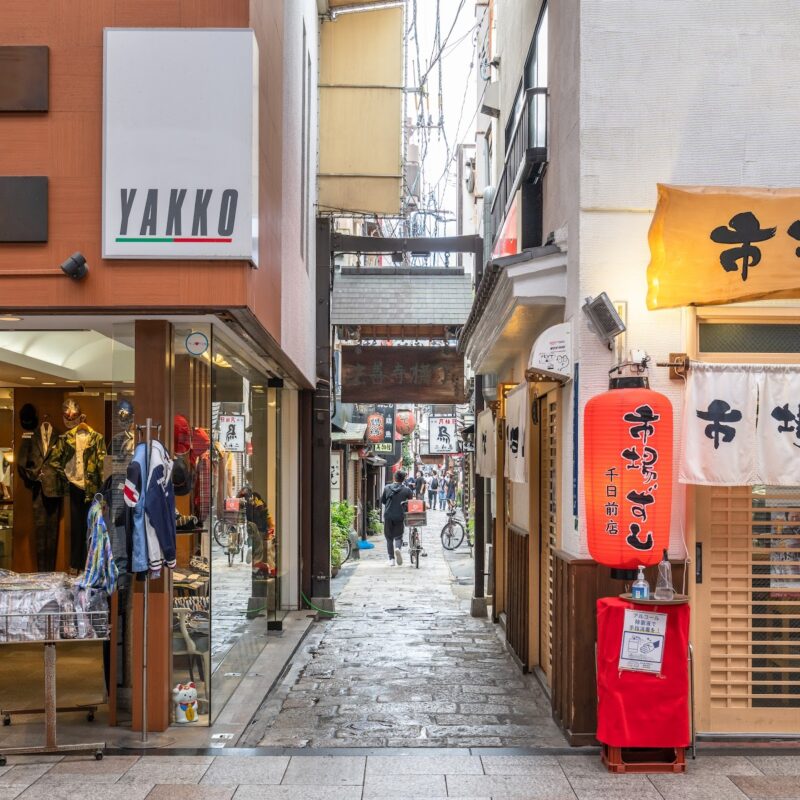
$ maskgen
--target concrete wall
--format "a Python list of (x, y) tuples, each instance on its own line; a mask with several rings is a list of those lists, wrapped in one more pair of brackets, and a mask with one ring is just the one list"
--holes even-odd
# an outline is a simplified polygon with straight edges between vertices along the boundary
[[(315, 223), (318, 128), (317, 110), (318, 54), (317, 8), (315, 0), (284, 0), (283, 63), (284, 67), (282, 137), (284, 144), (282, 149), (281, 278), (281, 341), (284, 350), (312, 384), (316, 379), (315, 328), (313, 322), (315, 315), (316, 270)], [(302, 220), (302, 188), (303, 61), (310, 58), (310, 118), (306, 127), (310, 140), (308, 151), (310, 158), (306, 170), (308, 202), (305, 213), (307, 252), (304, 243)], [(303, 53), (304, 27), (306, 49)]]
[[(580, 297), (606, 291), (613, 300), (628, 303), (628, 347), (644, 348), (655, 362), (685, 348), (681, 309), (649, 312), (645, 309), (646, 271), (649, 255), (646, 237), (656, 199), (656, 183), (750, 186), (800, 186), (800, 152), (795, 141), (800, 124), (800, 49), (796, 45), (798, 6), (790, 0), (774, 0), (754, 6), (749, 0), (718, 0), (713, 3), (698, 3), (693, 0), (580, 0)], [(580, 403), (605, 389), (612, 356), (580, 320), (581, 379)], [(682, 557), (685, 508), (682, 487), (676, 481), (671, 554)], [(652, 368), (651, 387), (668, 395), (676, 405), (676, 430), (680, 423), (681, 384), (669, 381), (666, 369)], [(566, 549), (585, 554), (585, 532), (575, 541)]]
[(494, 3), (496, 22), (496, 44), (495, 51), (501, 58), (499, 73), (501, 118), (498, 127), (495, 150), (499, 153), (501, 165), (505, 150), (504, 127), (512, 112), (515, 98), (523, 73), (525, 62), (542, 6), (542, 0), (516, 0), (512, 2), (501, 0)]

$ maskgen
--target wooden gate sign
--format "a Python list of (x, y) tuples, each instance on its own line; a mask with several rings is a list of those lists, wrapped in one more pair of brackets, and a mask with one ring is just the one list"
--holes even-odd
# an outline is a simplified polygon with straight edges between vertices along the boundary
[(351, 403), (373, 403), (385, 401), (408, 403), (466, 403), (463, 356), (454, 349), (441, 347), (342, 346), (341, 372), (342, 402)]

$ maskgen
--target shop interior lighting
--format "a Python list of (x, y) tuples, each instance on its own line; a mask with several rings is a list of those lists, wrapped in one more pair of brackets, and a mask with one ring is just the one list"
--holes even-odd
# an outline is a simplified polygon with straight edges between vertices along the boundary
[(10, 315), (2, 315), (0, 318), (0, 322), (16, 322), (23, 321), (21, 317)]
[(36, 380), (35, 377), (31, 376), (20, 376), (20, 380), (32, 381)]

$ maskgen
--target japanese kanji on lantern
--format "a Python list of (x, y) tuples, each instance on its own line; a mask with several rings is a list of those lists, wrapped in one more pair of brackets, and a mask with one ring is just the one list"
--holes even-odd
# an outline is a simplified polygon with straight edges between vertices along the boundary
[(367, 441), (374, 443), (379, 443), (384, 441), (384, 418), (383, 414), (377, 413), (370, 413), (367, 418)]
[(672, 489), (673, 410), (670, 401), (663, 395), (646, 388), (619, 388), (589, 399), (584, 412), (584, 460), (585, 508), (589, 550), (595, 560), (612, 568), (633, 569), (639, 564), (652, 565), (659, 563), (663, 551), (669, 544)]

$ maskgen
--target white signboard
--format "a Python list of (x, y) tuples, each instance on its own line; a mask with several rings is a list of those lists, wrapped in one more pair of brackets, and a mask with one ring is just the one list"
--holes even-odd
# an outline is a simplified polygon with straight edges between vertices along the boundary
[(537, 339), (530, 353), (528, 368), (560, 380), (566, 380), (570, 378), (572, 373), (571, 352), (571, 321), (553, 326), (542, 333)]
[(342, 455), (341, 451), (333, 451), (331, 455), (330, 480), (331, 502), (339, 502), (342, 498), (341, 494), (342, 486), (342, 477), (341, 473)]
[(429, 454), (449, 454), (458, 452), (457, 446), (456, 421), (455, 417), (429, 417)]
[(642, 611), (637, 609), (625, 609), (622, 642), (618, 669), (655, 673), (660, 675), (663, 663), (667, 620), (667, 614)]
[(227, 452), (245, 452), (245, 417), (242, 415), (220, 415), (219, 420), (219, 434), (218, 441)]
[(246, 259), (258, 263), (258, 50), (253, 31), (238, 29), (105, 29), (104, 44), (103, 258), (218, 259)]

